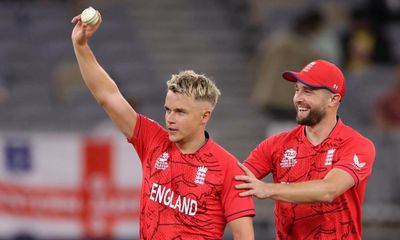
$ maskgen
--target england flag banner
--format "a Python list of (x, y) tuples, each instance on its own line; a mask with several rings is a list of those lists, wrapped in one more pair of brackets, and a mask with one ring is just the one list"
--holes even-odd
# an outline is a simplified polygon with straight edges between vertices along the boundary
[(67, 133), (63, 134), (55, 133), (1, 133), (0, 138), (0, 239), (17, 239), (19, 235), (43, 239), (89, 239), (93, 238), (134, 239), (139, 236), (139, 211), (141, 172), (140, 162), (133, 147), (121, 136), (99, 136)]

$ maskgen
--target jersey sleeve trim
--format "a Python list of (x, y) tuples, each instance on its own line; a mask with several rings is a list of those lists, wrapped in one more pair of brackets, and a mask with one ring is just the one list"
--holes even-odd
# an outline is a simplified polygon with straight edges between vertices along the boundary
[(242, 210), (228, 215), (226, 215), (226, 219), (228, 223), (229, 222), (238, 218), (247, 216), (252, 217), (256, 216), (255, 215), (255, 209), (253, 208), (249, 209)]
[(359, 183), (359, 179), (357, 175), (354, 171), (354, 170), (347, 166), (343, 165), (335, 165), (335, 168), (338, 168), (343, 170), (349, 173), (353, 178), (355, 182), (355, 186), (357, 186)]

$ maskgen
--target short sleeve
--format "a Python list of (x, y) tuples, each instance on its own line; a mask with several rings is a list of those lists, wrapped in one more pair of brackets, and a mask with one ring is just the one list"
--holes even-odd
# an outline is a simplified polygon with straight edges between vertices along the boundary
[(271, 151), (274, 138), (268, 138), (260, 143), (249, 155), (248, 157), (243, 164), (252, 171), (255, 176), (259, 179), (261, 179), (268, 175), (270, 173), (272, 164), (272, 156)]
[(239, 196), (240, 191), (234, 187), (241, 182), (235, 181), (234, 177), (238, 175), (243, 175), (244, 173), (239, 167), (236, 159), (232, 158), (228, 160), (224, 182), (224, 185), (222, 193), (222, 203), (225, 214), (225, 217), (228, 223), (229, 222), (240, 217), (251, 216), (251, 217), (255, 216), (255, 211), (254, 204), (253, 200), (251, 196), (243, 197)]
[(156, 122), (142, 115), (137, 114), (137, 118), (136, 125), (134, 131), (132, 135), (128, 140), (134, 147), (138, 155), (141, 160), (145, 159), (145, 155), (151, 147), (157, 145), (159, 141), (165, 138), (166, 134), (165, 130)]
[(348, 142), (345, 142), (341, 152), (338, 157), (338, 161), (334, 163), (333, 168), (339, 168), (349, 173), (353, 177), (356, 186), (361, 182), (365, 180), (370, 176), (375, 158), (375, 147), (373, 143), (369, 140), (362, 137), (354, 138), (348, 140)]

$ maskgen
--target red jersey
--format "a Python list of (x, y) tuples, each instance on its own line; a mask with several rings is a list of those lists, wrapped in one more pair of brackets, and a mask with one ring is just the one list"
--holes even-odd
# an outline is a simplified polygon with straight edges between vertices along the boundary
[(182, 154), (174, 143), (169, 140), (167, 132), (157, 123), (143, 116), (138, 114), (137, 121), (133, 135), (128, 141), (133, 144), (142, 163), (143, 175), (140, 208), (140, 239), (164, 240), (173, 239), (221, 239), (227, 222), (242, 217), (255, 215), (254, 203), (251, 197), (239, 197), (239, 191), (234, 188), (237, 183), (234, 179), (234, 175), (244, 175), (238, 166), (235, 158), (212, 140), (208, 138), (207, 143), (194, 154)]
[(328, 137), (323, 142), (316, 146), (310, 143), (305, 134), (305, 126), (299, 126), (288, 132), (273, 136), (260, 143), (249, 156), (244, 163), (260, 180), (272, 171), (274, 182), (287, 184), (306, 181), (323, 179), (332, 168), (339, 168), (349, 173), (354, 179), (355, 185), (337, 198), (331, 203), (295, 204), (279, 201), (275, 201), (275, 220), (277, 235), (277, 239), (294, 239), (298, 240), (313, 239), (331, 240), (336, 239), (361, 239), (361, 229), (362, 225), (361, 208), (364, 198), (368, 177), (371, 173), (375, 155), (375, 149), (372, 142), (345, 124), (339, 119), (337, 124)]

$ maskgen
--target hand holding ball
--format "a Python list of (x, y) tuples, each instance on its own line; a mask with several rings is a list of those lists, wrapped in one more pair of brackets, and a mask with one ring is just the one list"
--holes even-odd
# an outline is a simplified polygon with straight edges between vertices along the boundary
[(97, 12), (93, 7), (89, 7), (84, 10), (83, 11), (81, 14), (81, 20), (83, 24), (87, 25), (87, 26), (96, 24), (98, 22), (99, 18), (99, 16)]

